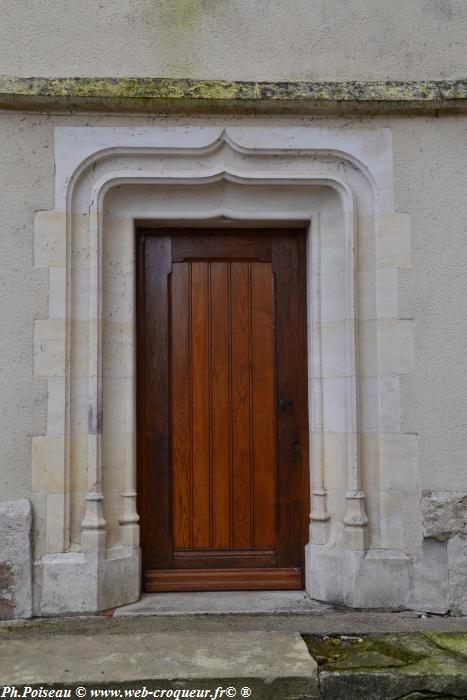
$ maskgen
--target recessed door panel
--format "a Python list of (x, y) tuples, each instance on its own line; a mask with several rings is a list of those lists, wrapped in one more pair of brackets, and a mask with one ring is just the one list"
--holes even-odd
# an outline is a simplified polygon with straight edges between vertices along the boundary
[(220, 233), (144, 232), (139, 236), (138, 335), (138, 465), (145, 590), (196, 590), (301, 588), (303, 557), (308, 518), (307, 419), (306, 395), (304, 238), (301, 234), (238, 232)]

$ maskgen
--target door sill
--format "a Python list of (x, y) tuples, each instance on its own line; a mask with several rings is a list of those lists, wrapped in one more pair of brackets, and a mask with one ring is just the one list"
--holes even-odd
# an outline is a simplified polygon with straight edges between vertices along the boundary
[(182, 617), (186, 618), (202, 616), (218, 617), (229, 616), (265, 616), (316, 615), (332, 609), (331, 605), (311, 600), (304, 590), (285, 590), (283, 591), (232, 591), (204, 592), (177, 592), (143, 593), (139, 601), (116, 609), (114, 613), (115, 617), (126, 616)]
[(145, 572), (144, 585), (146, 592), (204, 591), (242, 591), (281, 590), (301, 590), (303, 586), (301, 568), (241, 568), (219, 569), (188, 569), (154, 570)]

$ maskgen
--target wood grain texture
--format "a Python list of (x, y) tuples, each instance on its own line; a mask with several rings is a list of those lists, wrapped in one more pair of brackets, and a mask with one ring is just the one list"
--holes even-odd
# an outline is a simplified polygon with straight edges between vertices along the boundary
[[(193, 547), (209, 547), (211, 539), (210, 534), (210, 510), (211, 506), (210, 489), (210, 358), (210, 330), (209, 326), (210, 304), (209, 281), (209, 266), (207, 262), (196, 262), (191, 264), (191, 303), (192, 315), (191, 338), (192, 393), (192, 487)], [(175, 404), (172, 410), (176, 411)]]
[[(159, 499), (156, 509), (153, 505), (157, 493), (170, 493), (170, 448), (168, 352), (168, 306), (168, 279), (171, 269), (171, 239), (167, 236), (145, 239), (140, 252), (140, 269), (145, 283), (138, 293), (139, 312), (138, 317), (138, 362), (139, 366), (137, 410), (138, 430), (138, 472), (139, 494), (138, 503), (144, 525), (142, 529), (143, 567), (167, 566), (171, 559), (171, 504), (168, 498)], [(159, 545), (154, 547), (154, 541)]]
[(211, 329), (211, 449), (212, 471), (212, 547), (221, 549), (232, 545), (231, 529), (232, 510), (230, 485), (231, 477), (231, 386), (230, 357), (231, 353), (230, 264), (226, 262), (211, 262)]
[(249, 262), (232, 262), (231, 267), (231, 292), (232, 306), (231, 310), (232, 324), (231, 334), (232, 374), (232, 498), (233, 519), (232, 524), (232, 546), (237, 547), (250, 547), (252, 531), (250, 495), (251, 467), (251, 407), (250, 374), (250, 313)]
[(265, 568), (251, 569), (236, 568), (226, 569), (208, 569), (203, 571), (191, 570), (164, 570), (148, 572), (145, 577), (145, 589), (149, 592), (174, 591), (205, 591), (228, 590), (296, 590), (302, 588), (302, 577), (300, 568), (277, 568), (270, 569)]
[(256, 547), (274, 547), (276, 538), (276, 491), (277, 487), (276, 468), (276, 417), (275, 410), (276, 402), (274, 381), (275, 377), (274, 366), (274, 314), (273, 301), (274, 297), (273, 280), (271, 265), (254, 263), (251, 266), (251, 353), (251, 384), (253, 421), (252, 434), (252, 452), (251, 456), (253, 480), (252, 486), (253, 538), (252, 544)]
[[(138, 298), (138, 480), (142, 487), (139, 500), (142, 519), (145, 586), (167, 585), (166, 591), (189, 585), (179, 576), (180, 570), (196, 572), (190, 591), (203, 584), (202, 572), (244, 570), (251, 573), (234, 578), (239, 588), (252, 586), (251, 569), (270, 572), (256, 579), (268, 587), (284, 587), (284, 570), (301, 571), (307, 534), (308, 502), (304, 240), (302, 234), (232, 232), (189, 235), (145, 230), (140, 236)], [(215, 573), (207, 585), (226, 590), (233, 580)], [(292, 407), (277, 409), (278, 398), (287, 398)], [(173, 570), (174, 580), (157, 574)], [(277, 571), (276, 586), (272, 585), (273, 571)]]
[(191, 321), (191, 269), (186, 265), (175, 263), (172, 269), (171, 292), (171, 336), (172, 410), (171, 415), (172, 437), (172, 463), (174, 542), (175, 547), (191, 547), (193, 542), (192, 525), (193, 521), (192, 494), (192, 445), (191, 347), (190, 343)]

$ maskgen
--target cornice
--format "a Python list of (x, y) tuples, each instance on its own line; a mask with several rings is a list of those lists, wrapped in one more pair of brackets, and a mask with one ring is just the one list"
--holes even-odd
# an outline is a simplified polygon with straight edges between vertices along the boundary
[(31, 111), (144, 113), (259, 114), (318, 114), (462, 112), (467, 110), (467, 79), (422, 81), (352, 81), (332, 82), (304, 81), (290, 82), (284, 81), (264, 82), (158, 78), (113, 78), (97, 77), (53, 78), (0, 76), (0, 109)]

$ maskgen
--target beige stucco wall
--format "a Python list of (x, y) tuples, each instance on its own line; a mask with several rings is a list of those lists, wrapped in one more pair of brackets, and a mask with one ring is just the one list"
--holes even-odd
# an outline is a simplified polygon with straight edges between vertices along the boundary
[[(467, 240), (465, 233), (465, 153), (460, 146), (465, 140), (467, 117), (427, 118), (400, 118), (367, 119), (362, 125), (389, 126), (393, 134), (395, 164), (396, 209), (412, 216), (413, 268), (400, 272), (401, 317), (416, 319), (415, 332), (416, 363), (414, 376), (404, 379), (402, 389), (402, 431), (419, 433), (421, 488), (467, 490), (465, 423), (465, 397), (467, 393), (467, 371), (465, 360), (467, 278), (465, 271)], [(133, 117), (47, 116), (2, 113), (0, 117), (0, 147), (2, 154), (0, 173), (1, 208), (0, 277), (2, 284), (2, 303), (0, 307), (0, 365), (2, 393), (0, 416), (0, 479), (2, 498), (29, 496), (31, 492), (31, 436), (46, 433), (46, 387), (42, 380), (33, 380), (33, 320), (47, 317), (48, 282), (45, 271), (33, 269), (33, 211), (53, 208), (53, 125), (120, 125), (166, 123), (186, 123), (186, 119), (154, 119)], [(414, 551), (420, 542), (420, 513), (412, 512), (407, 523), (407, 548)], [(311, 121), (303, 119), (275, 120), (276, 124), (304, 125)], [(36, 528), (41, 530), (41, 516), (44, 504), (36, 503)], [(353, 128), (349, 121), (329, 120), (325, 123)], [(226, 123), (216, 116), (212, 124)], [(272, 121), (256, 119), (255, 125)]]
[(466, 399), (467, 395), (467, 315), (466, 311), (467, 275), (465, 262), (467, 258), (466, 200), (467, 182), (466, 160), (467, 152), (467, 119), (400, 120), (394, 130), (396, 200), (398, 209), (412, 213), (412, 270), (401, 272), (401, 316), (415, 318), (415, 373), (403, 386), (402, 429), (419, 433), (421, 489), (467, 491)]
[(467, 74), (465, 39), (467, 23), (467, 5), (464, 0), (304, 0), (118, 0), (34, 0), (0, 0), (0, 73), (27, 76), (130, 76), (194, 77), (245, 80), (315, 79), (344, 80), (459, 78)]

